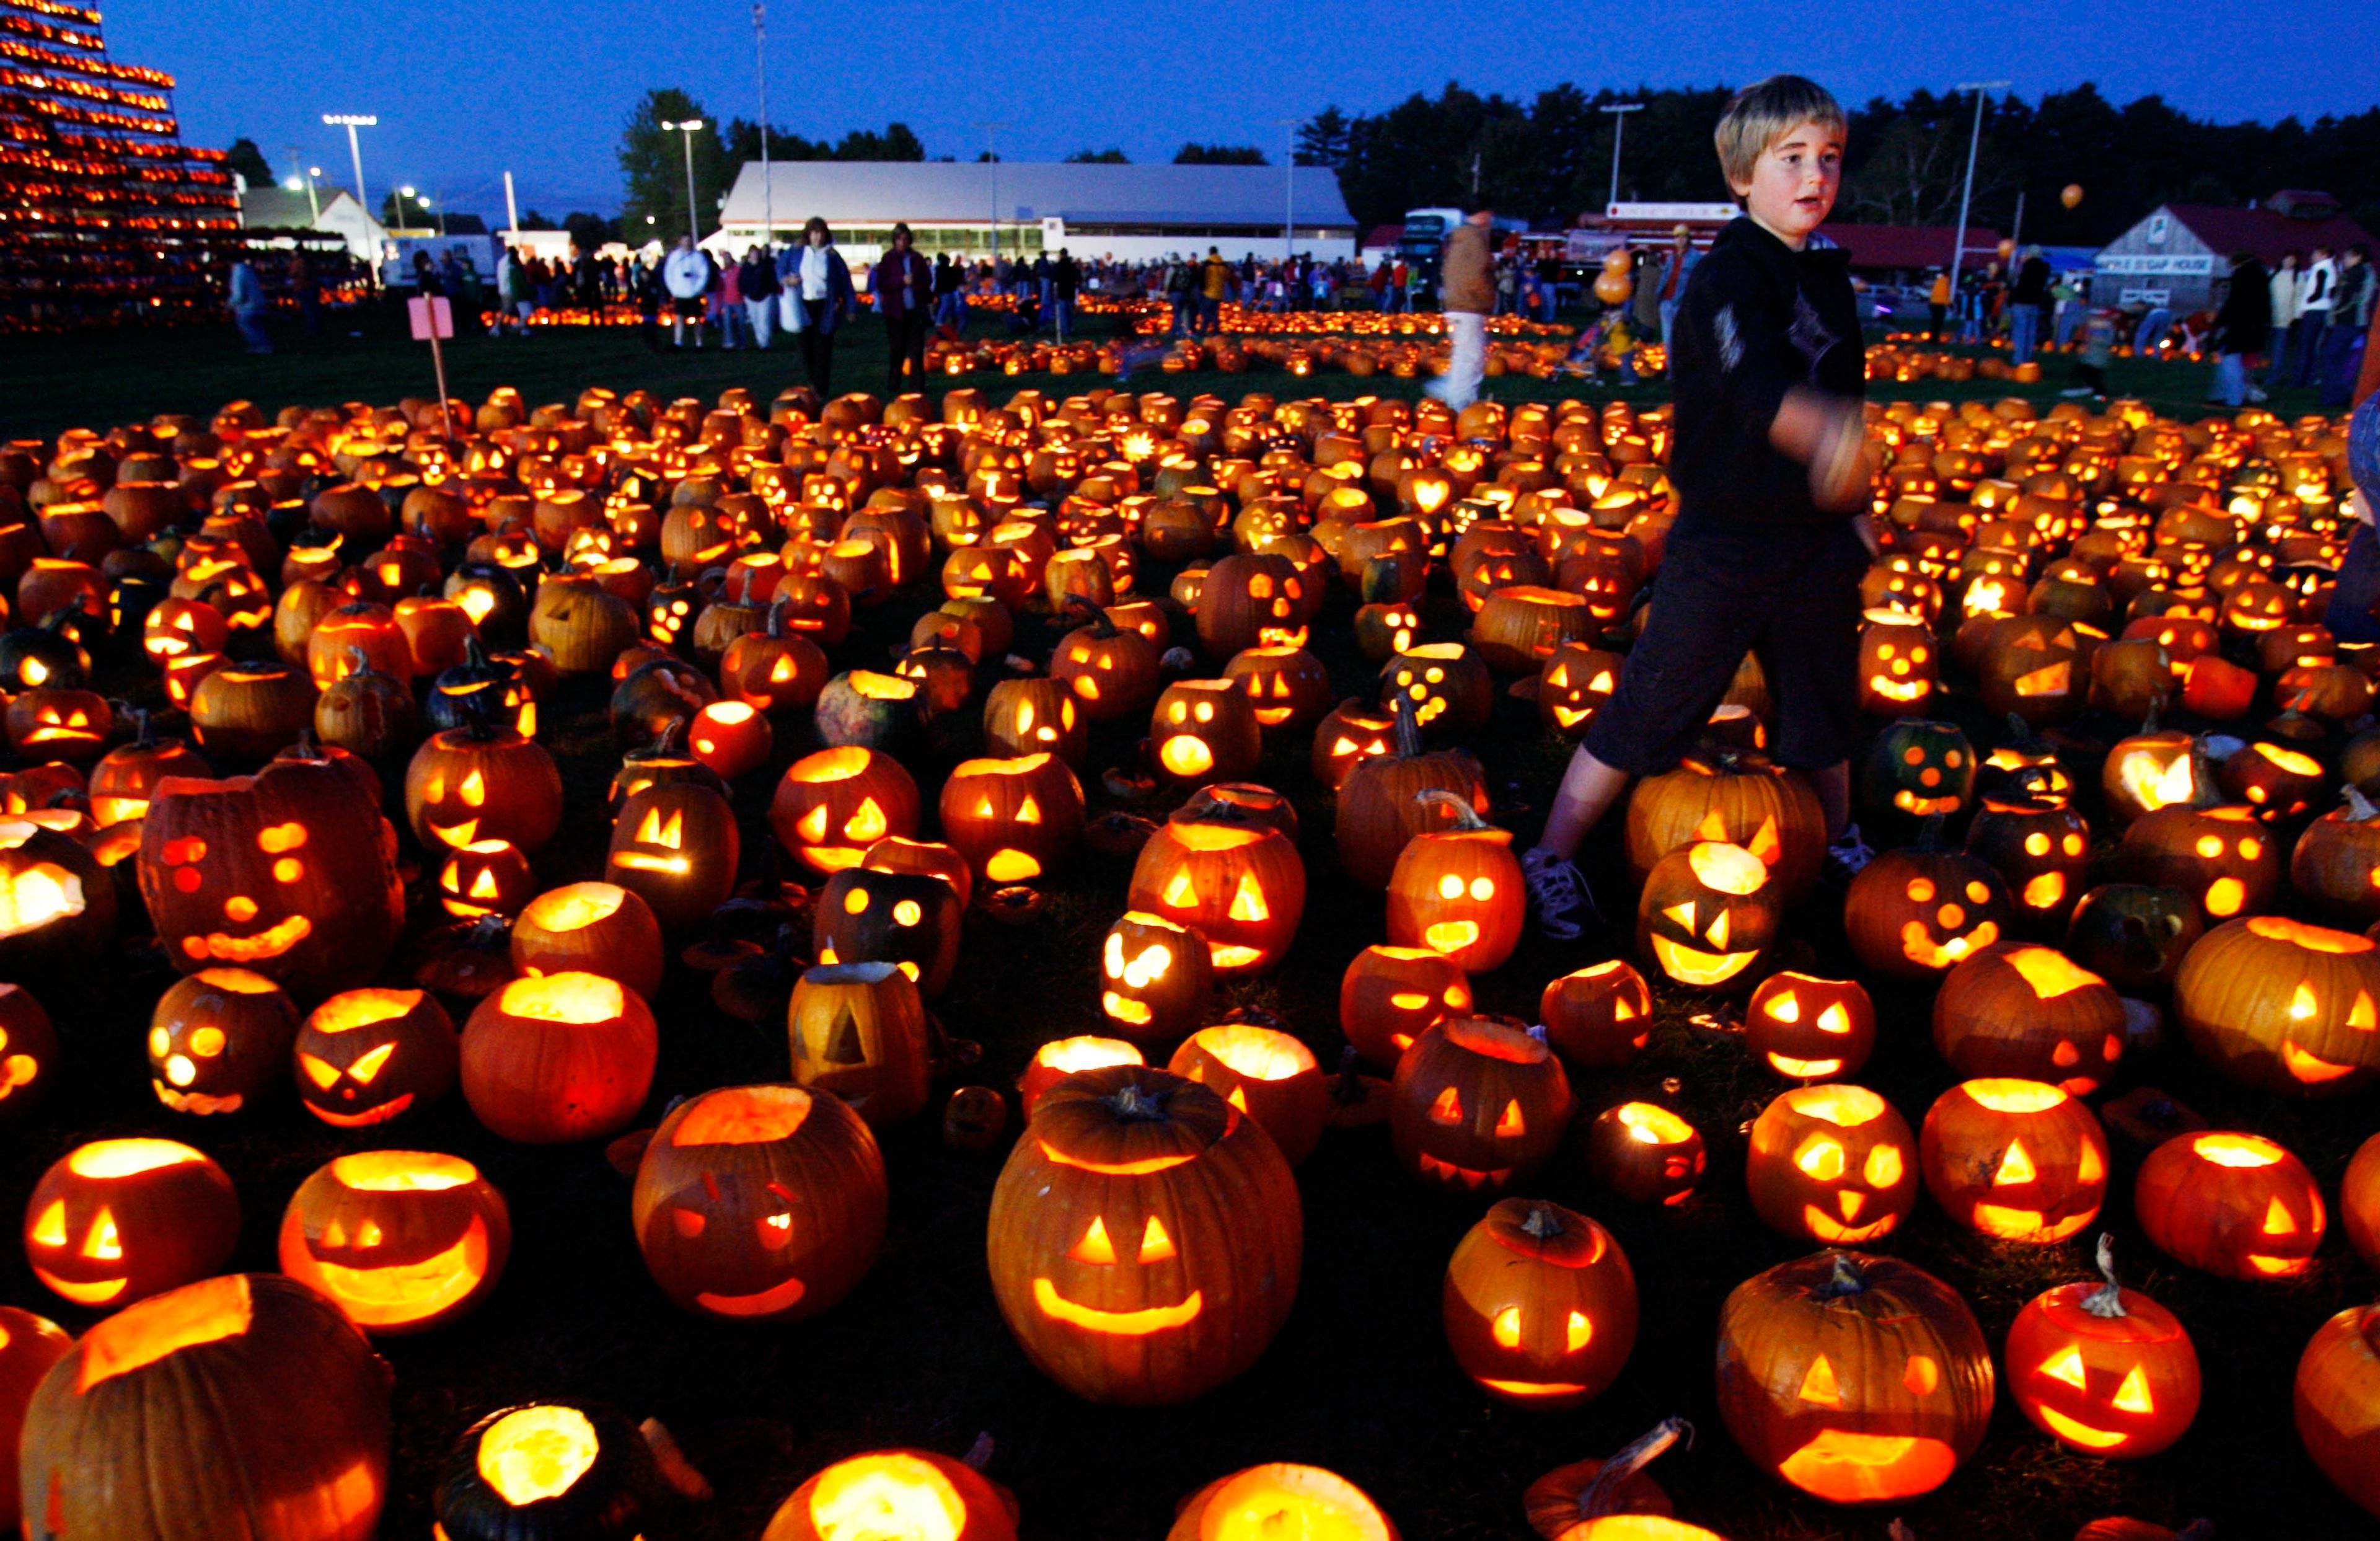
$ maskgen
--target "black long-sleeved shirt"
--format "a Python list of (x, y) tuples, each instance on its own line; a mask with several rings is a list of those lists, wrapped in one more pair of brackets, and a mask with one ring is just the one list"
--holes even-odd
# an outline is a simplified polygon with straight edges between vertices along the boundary
[(1815, 245), (1798, 253), (1746, 216), (1728, 224), (1688, 278), (1670, 353), (1677, 431), (1670, 471), (1682, 509), (1672, 540), (1700, 533), (1832, 524), (1849, 516), (1818, 510), (1811, 498), (1806, 467), (1772, 446), (1767, 434), (1790, 387), (1800, 383), (1848, 400), (1864, 395), (1864, 353), (1845, 250)]

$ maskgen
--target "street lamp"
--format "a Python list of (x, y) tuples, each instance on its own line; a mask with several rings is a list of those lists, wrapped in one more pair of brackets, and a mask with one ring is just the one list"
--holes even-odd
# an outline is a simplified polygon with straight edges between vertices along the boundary
[(1624, 103), (1603, 104), (1598, 111), (1615, 115), (1615, 134), (1609, 195), (1606, 205), (1616, 203), (1620, 175), (1621, 144), (1626, 118), (1624, 115), (1643, 110), (1645, 103)]
[(698, 242), (698, 233), (694, 175), (692, 161), (692, 143), (694, 135), (705, 128), (705, 120), (696, 119), (661, 122), (660, 127), (664, 132), (676, 131), (684, 133), (685, 162), (690, 238)]
[(368, 222), (370, 217), (362, 168), (357, 129), (360, 127), (376, 127), (377, 115), (336, 114), (324, 114), (322, 121), (327, 126), (345, 127), (349, 140), (358, 205)]
[(322, 167), (310, 165), (306, 170), (304, 186), (310, 199), (310, 209), (313, 224), (319, 224), (321, 218), (321, 211), (317, 190), (317, 179), (322, 176)]
[(2009, 89), (2013, 82), (2003, 80), (1960, 83), (1955, 89), (1959, 92), (1972, 91), (1975, 92), (1975, 111), (1959, 215), (1949, 273), (1949, 285), (1952, 306), (1958, 305), (1958, 281), (1972, 197), (1972, 189), (1980, 140), (1980, 128), (1986, 92)]

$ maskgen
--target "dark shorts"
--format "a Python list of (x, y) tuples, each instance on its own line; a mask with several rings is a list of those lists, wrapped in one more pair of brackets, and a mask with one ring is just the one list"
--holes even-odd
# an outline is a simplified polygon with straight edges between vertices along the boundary
[(676, 316), (683, 321), (700, 322), (705, 318), (706, 303), (704, 297), (698, 296), (690, 297), (680, 297), (673, 299)]
[(1581, 746), (1605, 764), (1638, 776), (1664, 772), (1694, 746), (1748, 651), (1759, 657), (1776, 710), (1768, 751), (1777, 761), (1801, 770), (1821, 769), (1846, 759), (1859, 728), (1856, 681), (1861, 609), (1859, 583), (1869, 564), (1866, 551), (1847, 523), (1825, 528), (1787, 529), (1753, 536), (1672, 537), (1654, 586), (1645, 631), (1628, 656), (1616, 694), (1593, 722)]

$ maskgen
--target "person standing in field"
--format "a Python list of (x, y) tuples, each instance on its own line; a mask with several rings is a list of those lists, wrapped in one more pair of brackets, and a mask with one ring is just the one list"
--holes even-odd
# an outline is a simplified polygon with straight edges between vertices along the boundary
[(1468, 212), (1463, 223), (1448, 235), (1441, 259), (1440, 308), (1451, 346), (1447, 371), (1429, 385), (1427, 393), (1459, 412), (1476, 400), (1486, 363), (1486, 322), (1496, 302), (1488, 232), (1493, 223), (1493, 211), (1484, 206)]
[(1596, 716), (1562, 779), (1538, 843), (1522, 860), (1541, 931), (1557, 940), (1575, 939), (1593, 901), (1573, 860), (1582, 841), (1635, 777), (1667, 770), (1695, 745), (1748, 651), (1760, 659), (1777, 702), (1773, 758), (1807, 774), (1826, 814), (1832, 870), (1855, 873), (1872, 855), (1850, 819), (1848, 752), (1859, 731), (1856, 685), (1861, 583), (1876, 540), (1865, 514), (1874, 476), (1863, 416), (1865, 364), (1847, 254), (1817, 235), (1840, 191), (1847, 115), (1826, 90), (1801, 77), (1775, 76), (1736, 94), (1714, 134), (1725, 177), (1745, 212), (1723, 229), (1688, 283), (1670, 347), (1676, 435), (1672, 469), (1679, 508), (1645, 625), (1613, 696)]
[(925, 385), (924, 348), (933, 292), (933, 273), (923, 257), (915, 251), (912, 229), (902, 222), (892, 228), (891, 247), (870, 274), (869, 283), (877, 310), (883, 319), (887, 331), (890, 394), (896, 397), (907, 391), (922, 390)]

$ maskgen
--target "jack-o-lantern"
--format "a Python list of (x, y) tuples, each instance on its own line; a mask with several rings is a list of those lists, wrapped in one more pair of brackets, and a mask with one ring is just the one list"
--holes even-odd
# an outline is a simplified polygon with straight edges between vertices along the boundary
[[(2344, 805), (2310, 822), (2293, 847), (2289, 867), (2290, 888), (2301, 898), (2328, 917), (2359, 928), (2380, 920), (2380, 809), (2351, 782), (2344, 790)], [(99, 807), (94, 795), (94, 817)]]
[(561, 1143), (614, 1134), (635, 1115), (650, 1089), (658, 1051), (657, 1024), (643, 1000), (610, 977), (583, 972), (517, 977), (480, 1001), (465, 1025), (460, 1043), (460, 1085), (476, 1117), (498, 1136), (527, 1144)]
[[(275, 1274), (210, 1277), (142, 1302), (92, 1328), (44, 1379), (26, 1412), (19, 1468), (27, 1501), (26, 1534), (42, 1541), (185, 1534), (204, 1523), (247, 1536), (370, 1541), (387, 1492), (391, 1430), (388, 1368), (334, 1305), (311, 1288)], [(119, 1470), (103, 1455), (127, 1449), (146, 1452), (137, 1468)]]
[(686, 1100), (662, 1121), (639, 1161), (632, 1203), (632, 1222), (648, 1268), (659, 1286), (682, 1309), (733, 1320), (796, 1320), (825, 1310), (847, 1295), (870, 1268), (883, 1240), (887, 1209), (885, 1172), (876, 1139), (861, 1117), (840, 1099), (788, 1085), (719, 1087)]
[(921, 804), (917, 783), (898, 760), (870, 748), (854, 746), (823, 749), (790, 764), (773, 795), (769, 814), (771, 828), (783, 849), (818, 873), (830, 874), (860, 865), (868, 847), (889, 835), (915, 835)]
[(1579, 642), (1569, 642), (1557, 649), (1546, 661), (1537, 679), (1536, 698), (1541, 722), (1549, 729), (1570, 739), (1581, 737), (1603, 706), (1616, 691), (1624, 662), (1622, 655)]
[(239, 1234), (239, 1205), (229, 1178), (211, 1158), (183, 1144), (156, 1138), (116, 1138), (82, 1145), (51, 1166), (35, 1184), (25, 1211), (23, 1237), (27, 1259), (42, 1284), (78, 1305), (112, 1309), (215, 1273), (228, 1258)]
[(2200, 1365), (2189, 1334), (2170, 1311), (2146, 1295), (2121, 1286), (2114, 1271), (2111, 1239), (2102, 1235), (2096, 1254), (2105, 1282), (2081, 1281), (2054, 1287), (2026, 1303), (2010, 1324), (2004, 1351), (2011, 1397), (2026, 1418), (2070, 1448), (2104, 1458), (2129, 1459), (2151, 1455), (2170, 1446), (2189, 1428), (2200, 1403)]
[(1976, 952), (1947, 974), (1935, 999), (1932, 1016), (1936, 1048), (1956, 1071), (1965, 1077), (2012, 1077), (2051, 1083), (2076, 1096), (2089, 1095), (2110, 1078), (2124, 1050), (2125, 1013), (2121, 999), (2109, 984), (2052, 948), (2030, 943), (1999, 943)]
[[(57, 1058), (57, 1039), (54, 1024), (37, 1000), (18, 984), (0, 984), (0, 1125), (21, 1118), (45, 1098)], [(0, 1517), (5, 1517), (5, 1506), (0, 1506)]]
[(1038, 1047), (1016, 1082), (1023, 1111), (1029, 1121), (1041, 1098), (1061, 1082), (1078, 1072), (1112, 1066), (1146, 1064), (1146, 1058), (1137, 1045), (1122, 1039), (1086, 1035), (1046, 1042)]
[(953, 770), (940, 796), (940, 815), (946, 841), (963, 855), (981, 880), (993, 885), (1024, 882), (1043, 877), (1069, 853), (1084, 826), (1084, 796), (1079, 783), (1064, 760), (1044, 751), (1013, 758), (964, 760)]
[(1748, 972), (1776, 938), (1785, 903), (1768, 866), (1741, 846), (1705, 840), (1669, 854), (1655, 865), (1641, 889), (1636, 930), (1638, 948), (1667, 977), (1700, 989), (1741, 988)]
[(2240, 916), (2260, 914), (2271, 906), (2281, 875), (2281, 844), (2276, 837), (2256, 821), (2253, 810), (2244, 804), (2205, 807), (2180, 805), (2148, 812), (2125, 830), (2117, 850), (2117, 863), (2135, 882), (2180, 888), (2196, 903), (2207, 923), (2216, 924)]
[(1755, 988), (1743, 1014), (1746, 1049), (1776, 1074), (1805, 1082), (1827, 1081), (1852, 1075), (1865, 1063), (1876, 1038), (1876, 1014), (1867, 990), (1855, 980), (1823, 978), (1792, 970), (1772, 974)]
[(1001, 680), (988, 691), (984, 711), (984, 743), (988, 754), (1007, 758), (1047, 752), (1072, 765), (1079, 765), (1088, 749), (1088, 718), (1079, 708), (1075, 697), (1062, 683), (1044, 676)]
[(821, 965), (806, 970), (793, 989), (786, 1013), (793, 1080), (803, 1087), (836, 1094), (874, 1127), (886, 1127), (922, 1110), (931, 1088), (931, 1053), (925, 1010), (916, 984), (899, 966), (887, 961)]
[(395, 835), (372, 798), (333, 760), (281, 759), (254, 775), (218, 782), (169, 778), (158, 784), (143, 821), (138, 871), (141, 894), (171, 962), (185, 974), (228, 963), (265, 976), (303, 1000), (371, 977), (392, 948), (403, 913), (403, 893), (394, 863)]
[(1952, 815), (1966, 807), (1975, 777), (1976, 757), (1966, 733), (1953, 723), (1906, 718), (1889, 724), (1875, 738), (1861, 770), (1861, 797), (1879, 831), (1897, 838), (1935, 814)]
[(2307, 813), (2332, 787), (2329, 773), (2318, 759), (2286, 744), (2257, 740), (2225, 758), (2217, 769), (2216, 782), (2226, 799), (2251, 807), (2259, 819), (2267, 823), (2291, 821)]
[(1942, 1094), (1928, 1110), (1919, 1135), (1919, 1161), (1928, 1190), (1954, 1220), (1994, 1238), (2046, 1244), (2061, 1241), (2089, 1226), (2102, 1207), (2109, 1168), (2106, 1138), (2090, 1109), (2056, 1086), (2011, 1077), (1968, 1079)]
[(1625, 841), (1630, 870), (1641, 880), (1664, 857), (1696, 842), (1718, 842), (1742, 847), (1768, 866), (1786, 898), (1800, 894), (1815, 880), (1825, 854), (1826, 820), (1816, 795), (1803, 777), (1755, 754), (1708, 749), (1688, 756), (1672, 770), (1638, 783), (1627, 809)]
[(2082, 816), (2067, 806), (2045, 807), (2030, 803), (2008, 804), (1987, 798), (1970, 824), (1967, 851), (1986, 860), (2003, 878), (2014, 897), (2014, 928), (2022, 933), (2047, 940), (2061, 937), (2082, 890), (2088, 864), (2089, 830)]
[(2191, 805), (2200, 800), (2202, 788), (2211, 790), (2212, 771), (2206, 764), (2198, 740), (2192, 734), (2156, 727), (2153, 715), (2141, 732), (2118, 741), (2103, 761), (2101, 781), (2109, 816), (2121, 828), (2145, 814), (2168, 807)]
[(2065, 952), (2078, 963), (2102, 976), (2122, 992), (2149, 996), (2169, 989), (2184, 958), (2204, 932), (2197, 904), (2179, 888), (2115, 882), (2095, 887), (2083, 894), (2069, 922)]
[(508, 1208), (501, 1194), (468, 1161), (455, 1156), (419, 1151), (378, 1150), (339, 1156), (299, 1184), (285, 1213), (277, 1244), (283, 1272), (327, 1295), (357, 1326), (369, 1333), (407, 1333), (442, 1327), (473, 1309), (492, 1292), (508, 1258), (512, 1229)]
[(1401, 698), (1413, 702), (1419, 725), (1438, 732), (1458, 734), (1474, 731), (1486, 723), (1493, 709), (1494, 681), (1486, 662), (1462, 643), (1423, 643), (1393, 657), (1380, 671), (1380, 702), (1390, 707)]
[(1807, 1493), (1836, 1503), (1881, 1503), (1914, 1498), (1939, 1486), (1982, 1441), (1994, 1399), (1995, 1380), (1989, 1351), (1971, 1309), (1952, 1288), (1912, 1264), (1868, 1254), (1828, 1251), (1777, 1266), (1736, 1287), (1721, 1307), (1718, 1363), (1718, 1406), (1730, 1431), (1755, 1464)]
[(650, 1000), (660, 986), (663, 968), (662, 937), (659, 922), (641, 897), (615, 884), (582, 881), (549, 891), (530, 902), (512, 926), (509, 956), (516, 970), (528, 975), (589, 971), (616, 979), (639, 996)]
[(1630, 1063), (1649, 1044), (1653, 1005), (1650, 989), (1641, 973), (1631, 963), (1616, 958), (1582, 968), (1550, 981), (1540, 995), (1539, 1013), (1548, 1042), (1570, 1064), (1584, 1069), (1617, 1069)]
[(1586, 642), (1615, 620), (1626, 603), (1625, 596), (1613, 607), (1608, 598), (1524, 583), (1502, 586), (1490, 591), (1479, 606), (1471, 629), (1472, 645), (1489, 667), (1512, 674), (1536, 673), (1563, 644)]
[(1536, 1172), (1558, 1147), (1574, 1106), (1567, 1074), (1543, 1041), (1518, 1027), (1491, 1018), (1454, 1017), (1425, 1031), (1398, 1062), (1390, 1101), (1390, 1132), (1400, 1163), (1427, 1181), (1462, 1192), (1500, 1194)]
[(2276, 915), (2228, 921), (2210, 931), (2186, 954), (2175, 980), (2174, 1005), (2194, 1051), (2226, 1074), (2260, 1089), (2303, 1097), (2329, 1096), (2361, 1087), (2380, 1077), (2380, 947), (2364, 936), (2309, 925)]
[(561, 822), (562, 780), (552, 757), (543, 746), (508, 728), (476, 725), (437, 733), (420, 746), (407, 765), (405, 787), (406, 812), (417, 839), (430, 851), (459, 848), (487, 838), (506, 839), (524, 853), (534, 853), (550, 840)]
[(1938, 849), (1938, 824), (1929, 819), (1929, 831), (1917, 845), (1888, 852), (1872, 861), (1852, 880), (1844, 898), (1845, 928), (1854, 953), (1867, 967), (1900, 977), (1919, 979), (1943, 974), (1977, 951), (1999, 941), (2009, 923), (2010, 906), (2006, 886), (1996, 870), (1978, 856)]
[(1689, 1199), (1706, 1165), (1706, 1148), (1700, 1132), (1677, 1113), (1656, 1104), (1631, 1100), (1608, 1109), (1590, 1124), (1585, 1144), (1587, 1165), (1596, 1179), (1625, 1197), (1641, 1204), (1682, 1205)]
[[(1484, 770), (1475, 758), (1465, 749), (1425, 750), (1413, 702), (1402, 698), (1392, 705), (1393, 726), (1383, 751), (1362, 756), (1341, 775), (1336, 814), (1335, 839), (1342, 868), (1351, 879), (1370, 888), (1385, 887), (1412, 838), (1423, 832), (1448, 829), (1457, 821), (1463, 804), (1480, 816), (1490, 807)], [(1451, 793), (1454, 802), (1426, 796), (1429, 792)]]
[(664, 930), (685, 930), (703, 921), (733, 893), (740, 854), (740, 837), (733, 807), (725, 797), (701, 784), (687, 782), (651, 784), (626, 799), (614, 818), (604, 878), (642, 899)]
[(1342, 1032), (1360, 1056), (1377, 1065), (1392, 1068), (1421, 1033), (1451, 1016), (1469, 1016), (1474, 998), (1465, 973), (1457, 962), (1432, 947), (1368, 946), (1351, 962), (1342, 979), (1339, 1016)]
[(201, 1115), (237, 1112), (285, 1074), (300, 1015), (287, 995), (273, 981), (242, 968), (209, 968), (177, 982), (160, 996), (146, 1041), (152, 1087), (161, 1102), (175, 1110)]
[(1399, 1531), (1370, 1496), (1341, 1475), (1318, 1466), (1269, 1462), (1213, 1481), (1184, 1500), (1164, 1541), (1253, 1541), (1258, 1537), (1287, 1535), (1330, 1537), (1333, 1541), (1399, 1541)]
[(1240, 802), (1201, 796), (1178, 810), (1143, 845), (1129, 883), (1128, 903), (1132, 909), (1158, 915), (1196, 930), (1208, 940), (1212, 965), (1219, 975), (1261, 974), (1277, 965), (1294, 935), (1305, 901), (1305, 874), (1296, 845), (1281, 830), (1253, 815)]
[(813, 906), (813, 948), (820, 964), (890, 963), (910, 977), (925, 998), (938, 997), (945, 988), (955, 966), (963, 914), (954, 889), (941, 878), (926, 874), (860, 868), (838, 872), (820, 890)]
[(1161, 1043), (1185, 1037), (1206, 1020), (1213, 989), (1213, 968), (1206, 940), (1196, 930), (1158, 915), (1130, 910), (1109, 928), (1100, 951), (1099, 1012), (1114, 1033), (1136, 1042)]
[(1247, 695), (1261, 730), (1283, 729), (1294, 731), (1309, 727), (1320, 719), (1334, 699), (1329, 673), (1320, 661), (1302, 649), (1278, 646), (1245, 649), (1228, 660), (1222, 676), (1236, 682)]
[(2332, 1482), (2366, 1511), (2380, 1515), (2380, 1308), (2357, 1305), (2339, 1312), (2317, 1329), (2300, 1360), (2293, 1382), (2293, 1420), (2309, 1457)]
[(537, 1541), (565, 1536), (590, 1541), (634, 1541), (665, 1497), (656, 1458), (648, 1438), (615, 1413), (582, 1404), (550, 1402), (499, 1409), (470, 1426), (446, 1458), (432, 1501), (434, 1541)]
[(1457, 1364), (1484, 1389), (1516, 1405), (1548, 1409), (1575, 1407), (1598, 1395), (1620, 1374), (1633, 1345), (1639, 1315), (1633, 1272), (1617, 1241), (1594, 1219), (1546, 1200), (1501, 1199), (1458, 1244), (1445, 1275), (1441, 1317)]
[(1746, 1160), (1746, 1184), (1755, 1211), (1767, 1224), (1787, 1235), (1828, 1245), (1862, 1244), (1880, 1238), (1896, 1229), (1914, 1205), (1920, 1177), (1915, 1143), (1901, 1114), (1879, 1095), (1862, 1086), (1839, 1084), (1794, 1087), (1770, 1101), (1753, 1124)]
[(1486, 973), (1501, 965), (1517, 947), (1525, 916), (1525, 883), (1518, 862), (1510, 850), (1512, 832), (1488, 825), (1456, 794), (1437, 789), (1419, 795), (1447, 810), (1451, 819), (1443, 829), (1415, 834), (1400, 854), (1387, 887), (1387, 930), (1391, 944), (1427, 947), (1443, 954), (1467, 973)]
[(1317, 724), (1312, 745), (1311, 766), (1316, 781), (1328, 792), (1339, 792), (1359, 765), (1371, 758), (1390, 753), (1395, 744), (1396, 713), (1372, 708), (1357, 698), (1342, 699)]
[(845, 1537), (911, 1541), (1015, 1541), (1017, 1507), (1014, 1497), (965, 1463), (930, 1451), (907, 1448), (868, 1451), (840, 1461), (811, 1476), (789, 1496), (771, 1519), (760, 1541), (840, 1541)]
[(1104, 611), (1087, 605), (1090, 622), (1062, 638), (1050, 655), (1048, 677), (1065, 686), (1085, 719), (1097, 722), (1116, 721), (1149, 708), (1160, 686), (1160, 655), (1159, 646), (1135, 629), (1119, 626)]
[(832, 673), (828, 659), (817, 643), (786, 626), (783, 603), (771, 605), (763, 629), (735, 637), (722, 653), (717, 673), (722, 696), (764, 711), (774, 712), (814, 705)]
[(1152, 710), (1148, 746), (1151, 762), (1173, 785), (1194, 787), (1215, 782), (1245, 779), (1256, 770), (1262, 754), (1261, 729), (1253, 701), (1230, 679), (1178, 680), (1160, 693)]
[(1112, 1404), (1164, 1404), (1187, 1401), (1243, 1372), (1263, 1353), (1293, 1303), (1302, 1257), (1302, 1210), (1294, 1177), (1269, 1134), (1213, 1092), (1169, 1073), (1134, 1065), (1078, 1072), (1046, 1093), (1006, 1162), (991, 1199), (987, 1252), (995, 1298), (1013, 1334), (1038, 1368), (1080, 1397)]
[[(1402, 597), (1392, 601), (1381, 601), (1359, 606), (1354, 622), (1357, 648), (1369, 661), (1381, 664), (1423, 640), (1423, 620), (1418, 604), (1413, 599)], [(1401, 563), (1393, 569), (1400, 576), (1410, 569)]]
[(152, 736), (148, 711), (135, 711), (139, 735), (134, 743), (111, 750), (92, 767), (88, 788), (93, 824), (105, 829), (144, 817), (154, 787), (168, 776), (206, 779), (213, 774), (206, 761), (179, 738)]
[(1923, 615), (1897, 609), (1869, 609), (1860, 637), (1857, 669), (1859, 703), (1864, 710), (1883, 717), (1914, 716), (1925, 710), (1938, 683), (1939, 649)]
[(59, 760), (79, 765), (98, 759), (114, 727), (114, 715), (106, 698), (92, 691), (65, 686), (46, 686), (25, 690), (7, 701), (4, 723), (11, 749), (27, 761)]
[[(114, 880), (84, 844), (69, 833), (35, 821), (60, 817), (56, 812), (35, 812), (23, 817), (0, 818), (0, 971), (20, 977), (68, 971), (91, 959), (113, 936), (118, 905)], [(176, 786), (212, 784), (175, 782)], [(168, 922), (159, 919), (161, 934)]]
[(1310, 1050), (1290, 1034), (1251, 1023), (1232, 1022), (1200, 1029), (1177, 1047), (1166, 1067), (1174, 1074), (1207, 1086), (1265, 1128), (1293, 1167), (1303, 1161), (1318, 1143), (1330, 1113), (1330, 1085)]
[(437, 874), (436, 886), (440, 902), (447, 913), (464, 920), (489, 916), (516, 916), (535, 896), (537, 880), (526, 856), (507, 840), (479, 840), (450, 853)]
[(1992, 623), (1975, 668), (1979, 698), (1985, 709), (1998, 715), (2015, 714), (2034, 724), (2056, 721), (2081, 705), (2086, 693), (2088, 651), (2104, 635), (2086, 625), (2042, 614), (2012, 616)]
[(1304, 574), (1287, 556), (1268, 552), (1229, 554), (1208, 568), (1196, 608), (1196, 627), (1202, 647), (1216, 659), (1225, 659), (1249, 647), (1278, 643), (1304, 647), (1306, 625), (1324, 597), (1319, 576)]
[(724, 700), (707, 703), (695, 715), (686, 733), (688, 753), (724, 779), (734, 781), (767, 762), (773, 741), (773, 730), (759, 708), (744, 700)]
[(314, 1009), (301, 1025), (292, 1048), (299, 1095), (309, 1110), (334, 1127), (352, 1128), (382, 1122), (444, 1096), (455, 1080), (459, 1051), (458, 1037), (444, 1009), (427, 991), (362, 989), (334, 996)]
[(2256, 1135), (2215, 1131), (2175, 1135), (2144, 1159), (2134, 1184), (2134, 1211), (2143, 1232), (2155, 1245), (2179, 1261), (2223, 1277), (2250, 1280), (2297, 1276), (2311, 1268), (2326, 1225), (2325, 1204), (2314, 1180), (2298, 1157), (2274, 1141)]

